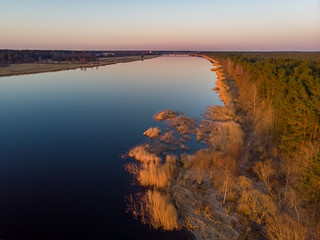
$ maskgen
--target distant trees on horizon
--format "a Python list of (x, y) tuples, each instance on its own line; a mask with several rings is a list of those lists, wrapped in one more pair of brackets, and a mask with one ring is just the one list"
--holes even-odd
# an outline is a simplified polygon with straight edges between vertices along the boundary
[(51, 50), (53, 51), (39, 50), (0, 50), (0, 64), (9, 64), (30, 63), (34, 63), (38, 62), (40, 63), (45, 62), (50, 60), (53, 61), (60, 61), (81, 62), (81, 63), (95, 61), (99, 58), (94, 53), (79, 51), (57, 51)]
[(62, 61), (84, 63), (88, 62), (97, 61), (101, 57), (116, 57), (135, 56), (154, 55), (159, 53), (148, 51), (113, 51), (109, 53), (111, 54), (106, 54), (106, 51), (80, 51), (58, 50), (0, 50), (0, 64), (3, 65), (11, 64), (30, 63), (45, 63), (49, 61), (55, 61), (59, 62)]

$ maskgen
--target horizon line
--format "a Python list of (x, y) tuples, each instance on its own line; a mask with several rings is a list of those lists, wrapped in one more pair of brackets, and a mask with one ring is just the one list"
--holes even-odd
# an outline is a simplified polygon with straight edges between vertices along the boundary
[(88, 52), (93, 51), (91, 52), (98, 51), (122, 51), (133, 52), (137, 51), (140, 52), (144, 51), (159, 52), (320, 52), (320, 50), (163, 50), (157, 49), (159, 50), (145, 49), (136, 49), (132, 50), (124, 49), (77, 49), (49, 49), (51, 48), (45, 49), (25, 48), (0, 48), (0, 51), (5, 50), (16, 50), (21, 51), (26, 50), (33, 51), (31, 50), (40, 51), (84, 51)]

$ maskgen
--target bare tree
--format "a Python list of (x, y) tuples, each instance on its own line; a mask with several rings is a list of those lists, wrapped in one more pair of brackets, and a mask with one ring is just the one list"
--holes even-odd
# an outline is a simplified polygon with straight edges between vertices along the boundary
[(303, 240), (308, 238), (308, 233), (306, 228), (298, 222), (293, 219), (289, 216), (285, 214), (281, 215), (274, 215), (267, 218), (267, 223), (266, 228), (269, 239), (274, 240)]
[(276, 198), (272, 190), (272, 186), (271, 177), (275, 175), (275, 171), (272, 165), (272, 164), (271, 160), (268, 160), (263, 162), (261, 161), (256, 163), (255, 168), (254, 166), (254, 171), (257, 175), (259, 178), (265, 185), (269, 193), (274, 200), (276, 200)]
[(241, 197), (239, 201), (238, 210), (243, 214), (249, 216), (249, 218), (255, 221), (259, 224), (263, 223), (262, 222), (267, 216), (275, 214), (277, 210), (271, 198), (266, 194), (261, 193), (261, 192), (254, 188), (251, 180), (241, 175), (238, 180), (240, 187), (240, 193)]

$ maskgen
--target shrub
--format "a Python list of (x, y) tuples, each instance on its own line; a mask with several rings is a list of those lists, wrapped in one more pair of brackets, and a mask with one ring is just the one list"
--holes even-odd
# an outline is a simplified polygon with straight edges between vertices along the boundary
[(221, 122), (217, 123), (210, 133), (208, 142), (211, 149), (214, 149), (219, 150), (223, 152), (228, 152), (229, 148), (235, 146), (233, 145), (237, 145), (241, 146), (243, 143), (243, 133), (239, 124), (236, 123), (231, 121), (227, 121), (229, 122)]

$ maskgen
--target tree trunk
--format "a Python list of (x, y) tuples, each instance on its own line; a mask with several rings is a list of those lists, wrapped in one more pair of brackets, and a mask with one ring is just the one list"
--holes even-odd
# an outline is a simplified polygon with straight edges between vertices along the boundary
[(227, 192), (228, 184), (228, 175), (227, 175), (224, 188), (224, 193), (223, 206), (225, 204)]
[(288, 167), (286, 180), (285, 195), (285, 203), (287, 200), (287, 195), (288, 181), (290, 172), (290, 168)]

